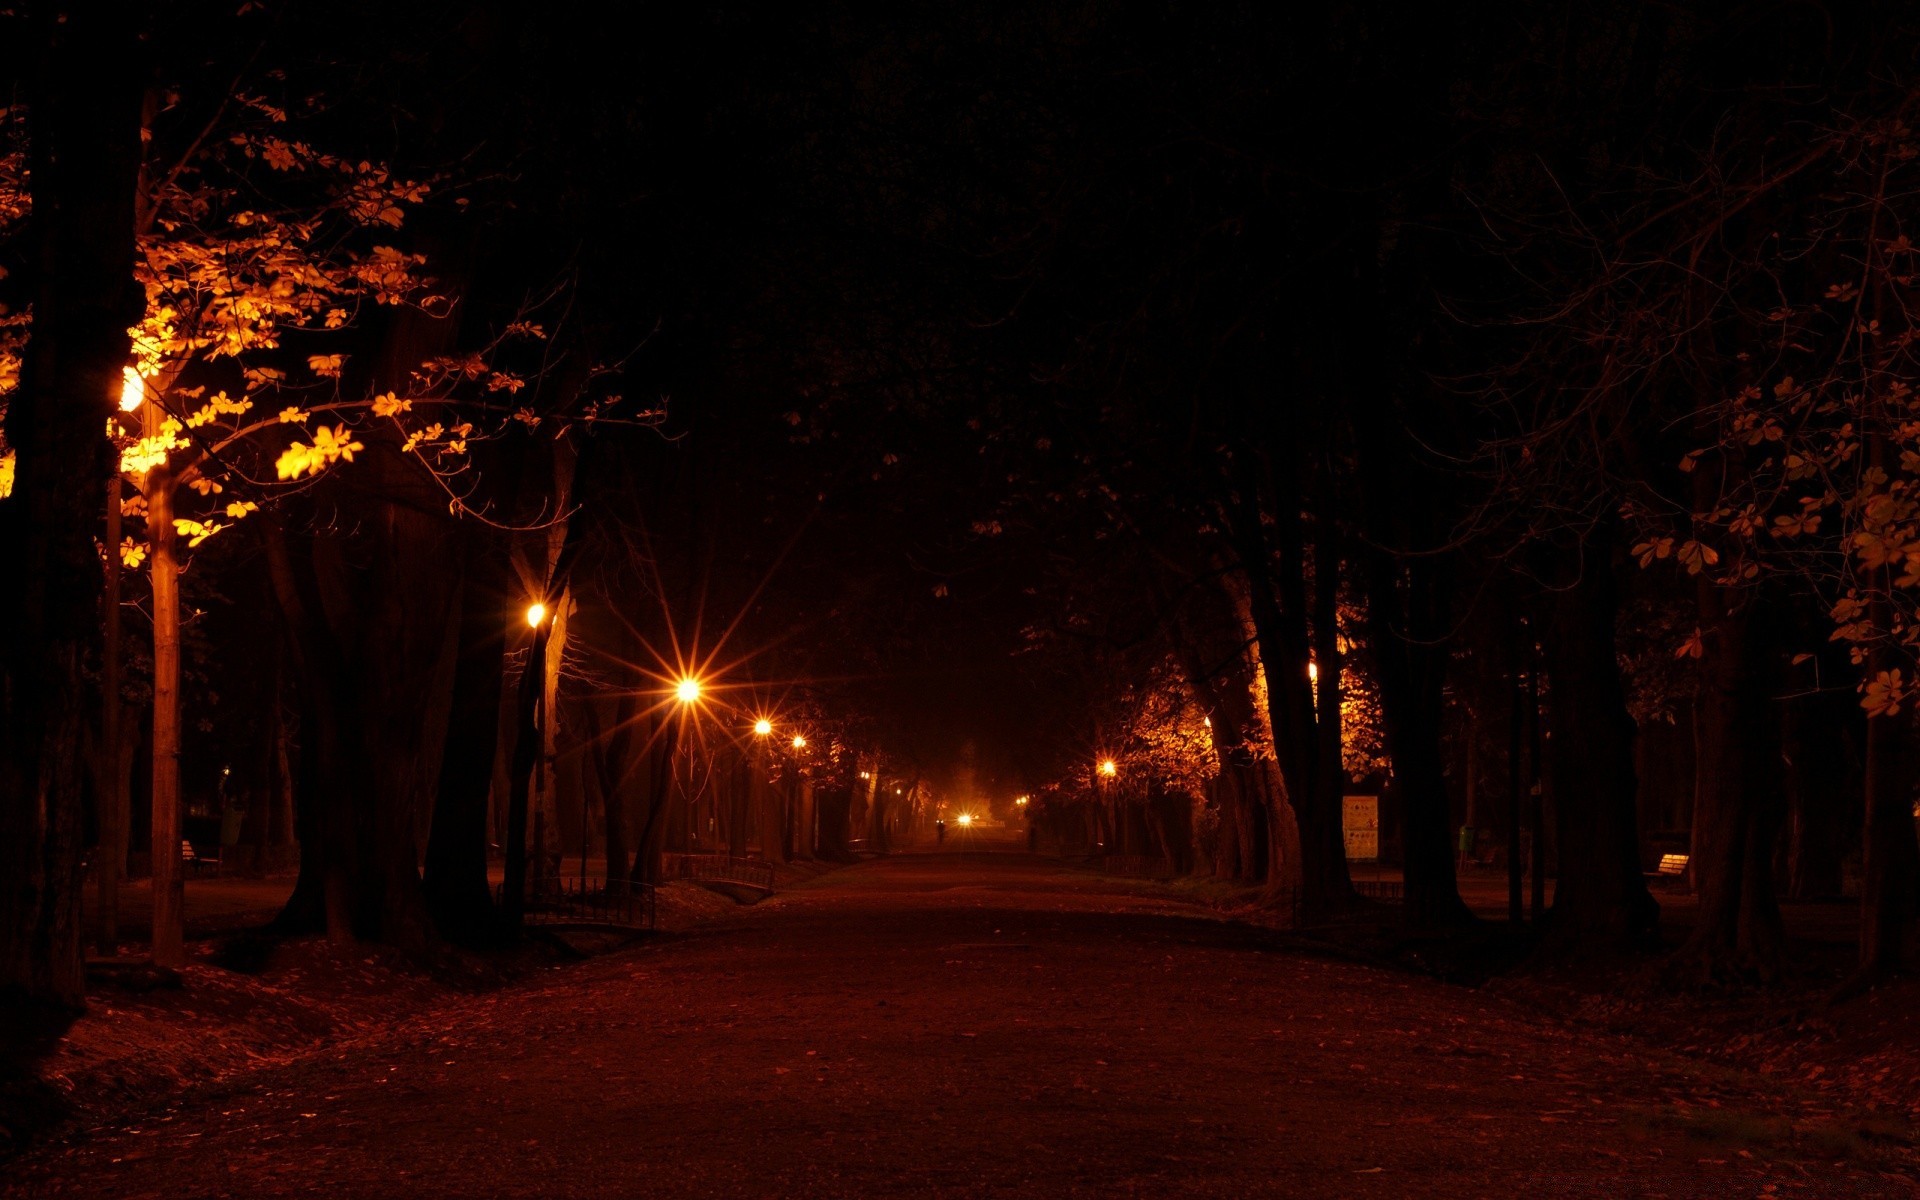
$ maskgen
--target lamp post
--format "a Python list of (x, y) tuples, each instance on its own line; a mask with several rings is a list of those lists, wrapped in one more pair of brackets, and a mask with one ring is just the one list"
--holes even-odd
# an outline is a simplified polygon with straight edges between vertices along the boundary
[(770, 718), (761, 715), (753, 722), (752, 731), (755, 736), (753, 747), (750, 780), (754, 827), (760, 843), (762, 856), (770, 863), (785, 862), (784, 822), (774, 819), (778, 799), (771, 785), (770, 773), (774, 725)]
[[(106, 505), (104, 624), (101, 685), (102, 709), (100, 717), (102, 781), (99, 864), (97, 878), (97, 893), (99, 914), (98, 951), (108, 957), (118, 954), (119, 887), (126, 860), (129, 811), (127, 771), (122, 756), (121, 640), (122, 532), (124, 478), (117, 464), (107, 480)], [(146, 386), (137, 371), (130, 367), (123, 372), (123, 384), (117, 405), (120, 414), (129, 416), (143, 406)]]
[(1101, 803), (1099, 809), (1102, 839), (1100, 848), (1104, 851), (1108, 849), (1105, 837), (1118, 837), (1118, 819), (1114, 807), (1111, 784), (1118, 774), (1117, 762), (1110, 756), (1098, 762), (1096, 785)]
[(703, 688), (699, 680), (691, 676), (684, 675), (675, 681), (672, 692), (675, 701), (674, 718), (677, 723), (675, 751), (677, 757), (683, 757), (679, 769), (674, 772), (685, 808), (687, 839), (684, 849), (690, 852), (695, 850), (700, 834), (696, 804), (696, 794), (692, 785), (694, 770), (694, 747), (685, 736), (685, 723), (692, 706), (700, 700)]
[(504, 870), (502, 915), (510, 929), (519, 927), (524, 916), (529, 786), (541, 755), (540, 701), (544, 688), (545, 662), (549, 627), (547, 606), (541, 601), (530, 604), (524, 617), (534, 633), (517, 700), (518, 728), (511, 765), (506, 857)]

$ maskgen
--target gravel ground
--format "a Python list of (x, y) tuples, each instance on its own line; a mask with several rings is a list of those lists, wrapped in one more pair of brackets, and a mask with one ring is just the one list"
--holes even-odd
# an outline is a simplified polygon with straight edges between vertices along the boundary
[(1861, 1140), (1842, 1115), (1775, 1082), (1533, 1015), (1495, 996), (1292, 950), (1276, 935), (1218, 919), (1149, 886), (1132, 887), (1022, 856), (951, 852), (880, 859), (828, 875), (697, 930), (427, 1011), (399, 1011), (376, 1034), (217, 1088), (186, 1092), (169, 1111), (75, 1135), (9, 1164), (1, 1196), (801, 1197), (806, 1196), (1870, 1197), (1916, 1195), (1896, 1151)]

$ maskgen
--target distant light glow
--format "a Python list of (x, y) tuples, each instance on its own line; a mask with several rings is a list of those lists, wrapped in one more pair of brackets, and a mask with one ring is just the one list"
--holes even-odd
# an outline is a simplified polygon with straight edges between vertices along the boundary
[(533, 628), (538, 628), (544, 621), (547, 613), (546, 606), (542, 603), (533, 603), (526, 611), (526, 617), (528, 625)]
[(796, 734), (792, 739), (792, 747), (796, 750), (800, 750), (805, 748), (807, 744), (806, 738), (802, 735)]
[(702, 686), (698, 680), (690, 677), (685, 677), (678, 682), (675, 689), (675, 694), (678, 701), (683, 704), (690, 704), (699, 700), (702, 693)]
[(1317, 663), (1310, 661), (1307, 667), (1307, 671), (1310, 682), (1317, 683), (1318, 677), (1318, 670)]
[(962, 826), (969, 826), (972, 821), (972, 815), (963, 813), (956, 817), (957, 823)]
[(759, 736), (765, 737), (771, 734), (773, 727), (770, 720), (763, 718), (756, 721), (754, 725), (754, 733)]
[(1019, 806), (1024, 806), (1028, 804), (1029, 800), (1028, 796), (1020, 796), (1015, 798), (1015, 804)]
[(128, 366), (123, 369), (123, 383), (118, 402), (119, 411), (130, 413), (138, 409), (145, 400), (146, 388), (141, 376), (135, 368)]
[(1112, 777), (1117, 775), (1117, 764), (1114, 760), (1109, 758), (1101, 761), (1098, 768), (1101, 775), (1108, 777)]

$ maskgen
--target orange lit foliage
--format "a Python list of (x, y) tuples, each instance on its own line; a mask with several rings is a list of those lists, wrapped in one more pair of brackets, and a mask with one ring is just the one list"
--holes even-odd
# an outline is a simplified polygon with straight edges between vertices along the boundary
[(1167, 790), (1195, 797), (1203, 795), (1205, 786), (1216, 770), (1215, 757), (1204, 715), (1195, 703), (1174, 661), (1170, 657), (1157, 663), (1146, 685), (1128, 700), (1129, 723), (1117, 757), (1122, 771), (1163, 782)]
[[(311, 477), (364, 449), (346, 412), (373, 409), (377, 401), (345, 402), (338, 392), (346, 361), (336, 337), (370, 305), (436, 304), (419, 272), (423, 260), (389, 244), (409, 209), (426, 197), (426, 184), (397, 179), (382, 165), (333, 157), (290, 135), (290, 112), (243, 88), (235, 94), (223, 127), (213, 129), (179, 160), (168, 164), (163, 144), (153, 148), (159, 183), (144, 200), (136, 275), (146, 294), (146, 314), (133, 333), (136, 372), (147, 394), (150, 429), (123, 429), (121, 469), (137, 477), (167, 463), (205, 500), (197, 511), (176, 517), (176, 529), (192, 546), (249, 514), (271, 486)], [(129, 538), (122, 549), (131, 564), (143, 556), (140, 545)]]

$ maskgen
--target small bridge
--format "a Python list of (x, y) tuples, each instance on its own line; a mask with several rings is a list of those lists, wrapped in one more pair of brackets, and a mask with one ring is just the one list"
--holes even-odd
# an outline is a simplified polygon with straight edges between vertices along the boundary
[[(654, 885), (616, 878), (610, 888), (604, 876), (557, 876), (529, 882), (523, 917), (524, 926), (552, 929), (608, 929), (640, 932), (656, 928), (657, 908)], [(496, 888), (496, 899), (504, 903), (504, 884)]]
[(770, 895), (774, 890), (775, 875), (773, 865), (762, 860), (724, 854), (690, 854), (671, 853), (663, 856), (662, 879), (731, 885)]

